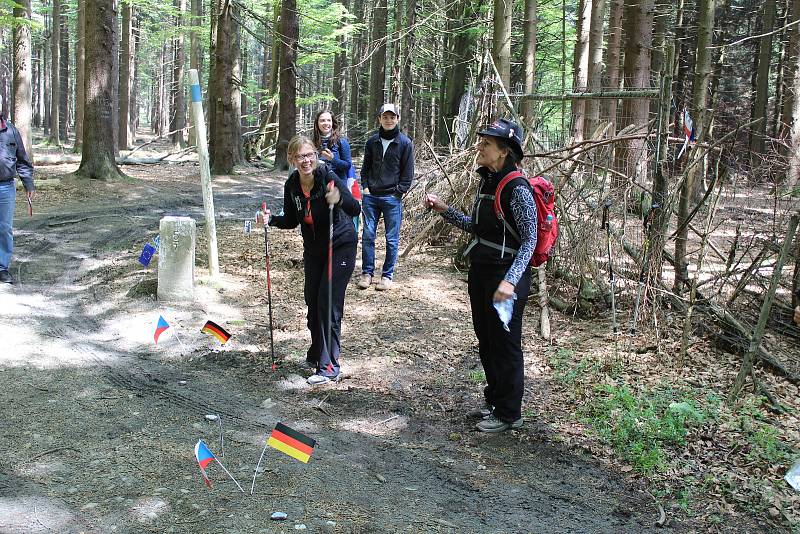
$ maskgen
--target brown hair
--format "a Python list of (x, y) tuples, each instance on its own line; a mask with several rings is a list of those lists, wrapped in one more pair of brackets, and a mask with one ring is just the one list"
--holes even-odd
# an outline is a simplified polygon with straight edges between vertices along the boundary
[(313, 145), (318, 150), (322, 150), (322, 135), (319, 129), (318, 124), (319, 118), (323, 113), (327, 113), (331, 115), (332, 124), (332, 128), (330, 136), (328, 140), (328, 148), (337, 144), (340, 138), (339, 129), (339, 123), (334, 113), (328, 109), (323, 109), (315, 115), (313, 127)]

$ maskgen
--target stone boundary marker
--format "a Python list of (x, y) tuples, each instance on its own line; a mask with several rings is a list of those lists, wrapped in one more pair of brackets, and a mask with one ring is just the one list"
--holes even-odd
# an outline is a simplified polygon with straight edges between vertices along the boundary
[(158, 300), (169, 301), (185, 301), (194, 299), (194, 274), (196, 243), (196, 224), (193, 218), (177, 216), (166, 216), (160, 220), (160, 234), (157, 295)]

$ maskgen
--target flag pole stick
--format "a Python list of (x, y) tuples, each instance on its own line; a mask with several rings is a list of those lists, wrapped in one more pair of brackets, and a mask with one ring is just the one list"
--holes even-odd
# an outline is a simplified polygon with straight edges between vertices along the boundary
[(256, 478), (260, 464), (263, 458), (265, 453), (268, 446), (267, 439), (265, 435), (265, 444), (258, 461), (254, 473), (251, 486), (250, 494), (253, 495)]
[(221, 455), (224, 459), (224, 433), (221, 419), (221, 415), (217, 414), (217, 420), (219, 425), (220, 435), (220, 443)]
[[(332, 302), (333, 254), (334, 217), (334, 205), (329, 203), (329, 233), (328, 256), (328, 271), (327, 275), (328, 281), (328, 290), (327, 294), (328, 308), (328, 322), (327, 329), (328, 338), (327, 340), (329, 360), (329, 365), (333, 358), (332, 335), (332, 321), (333, 317)], [(334, 187), (332, 180), (329, 184), (329, 191)]]
[(184, 343), (183, 342), (177, 331), (177, 329), (174, 329), (175, 336), (178, 340), (180, 344), (184, 350), (184, 352), (188, 352), (188, 350)]
[(227, 475), (234, 481), (237, 486), (243, 493), (245, 492), (238, 482), (222, 463), (217, 458), (216, 460), (217, 462)]

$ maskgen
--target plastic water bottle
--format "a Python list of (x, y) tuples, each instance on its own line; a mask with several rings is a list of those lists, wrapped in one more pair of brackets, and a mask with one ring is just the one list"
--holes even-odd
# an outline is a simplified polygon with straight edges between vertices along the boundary
[(549, 232), (552, 228), (553, 215), (552, 214), (548, 214), (544, 223), (543, 224), (544, 230)]

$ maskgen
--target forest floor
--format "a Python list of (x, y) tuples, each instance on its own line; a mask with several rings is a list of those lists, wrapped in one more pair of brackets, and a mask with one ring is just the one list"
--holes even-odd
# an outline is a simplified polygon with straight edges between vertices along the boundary
[[(792, 447), (798, 451), (798, 388), (771, 376), (761, 377), (789, 411), (775, 416), (750, 392), (735, 410), (715, 403), (739, 367), (735, 356), (719, 354), (698, 339), (689, 362), (675, 364), (678, 325), (663, 325), (659, 344), (647, 333), (625, 341), (608, 335), (608, 320), (586, 321), (554, 314), (552, 343), (538, 340), (538, 310), (530, 305), (525, 318), (526, 389), (523, 428), (498, 435), (481, 435), (462, 414), (480, 403), (483, 378), (470, 321), (465, 276), (452, 267), (448, 249), (420, 248), (400, 262), (394, 291), (357, 290), (354, 280), (347, 294), (343, 332), (343, 381), (316, 389), (306, 385), (305, 349), (309, 343), (302, 292), (302, 245), (298, 232), (270, 232), (276, 371), (270, 365), (263, 230), (244, 233), (243, 224), (264, 200), (277, 207), (285, 175), (251, 167), (213, 181), (222, 278), (208, 280), (202, 202), (195, 163), (124, 166), (132, 181), (92, 184), (66, 179), (37, 193), (32, 218), (20, 196), (15, 221), (14, 285), (0, 288), (0, 452), (0, 533), (88, 532), (400, 532), (491, 533), (702, 531), (723, 532), (799, 531), (800, 499), (782, 480)], [(190, 215), (198, 221), (196, 302), (164, 305), (155, 299), (157, 257), (146, 269), (136, 261), (143, 246), (157, 234), (162, 215)], [(683, 439), (658, 442), (652, 466), (614, 446), (616, 442), (639, 443), (632, 432), (620, 438), (601, 424), (642, 400), (648, 385), (669, 384), (670, 428)], [(279, 421), (317, 440), (310, 462), (303, 464), (269, 448), (250, 496), (253, 471), (267, 435)], [(205, 488), (192, 449), (202, 438), (246, 490), (242, 494), (214, 463), (208, 469), (214, 488)], [(225, 346), (199, 331), (209, 318), (233, 334)], [(37, 168), (37, 178), (64, 175), (77, 164)], [(171, 324), (155, 346), (152, 339), (159, 314)], [(673, 394), (703, 391), (702, 406)], [(224, 429), (224, 458), (217, 424), (204, 416), (218, 414)], [(653, 402), (632, 425), (642, 427), (657, 403)], [(269, 520), (275, 510), (289, 514), (286, 522)]]

